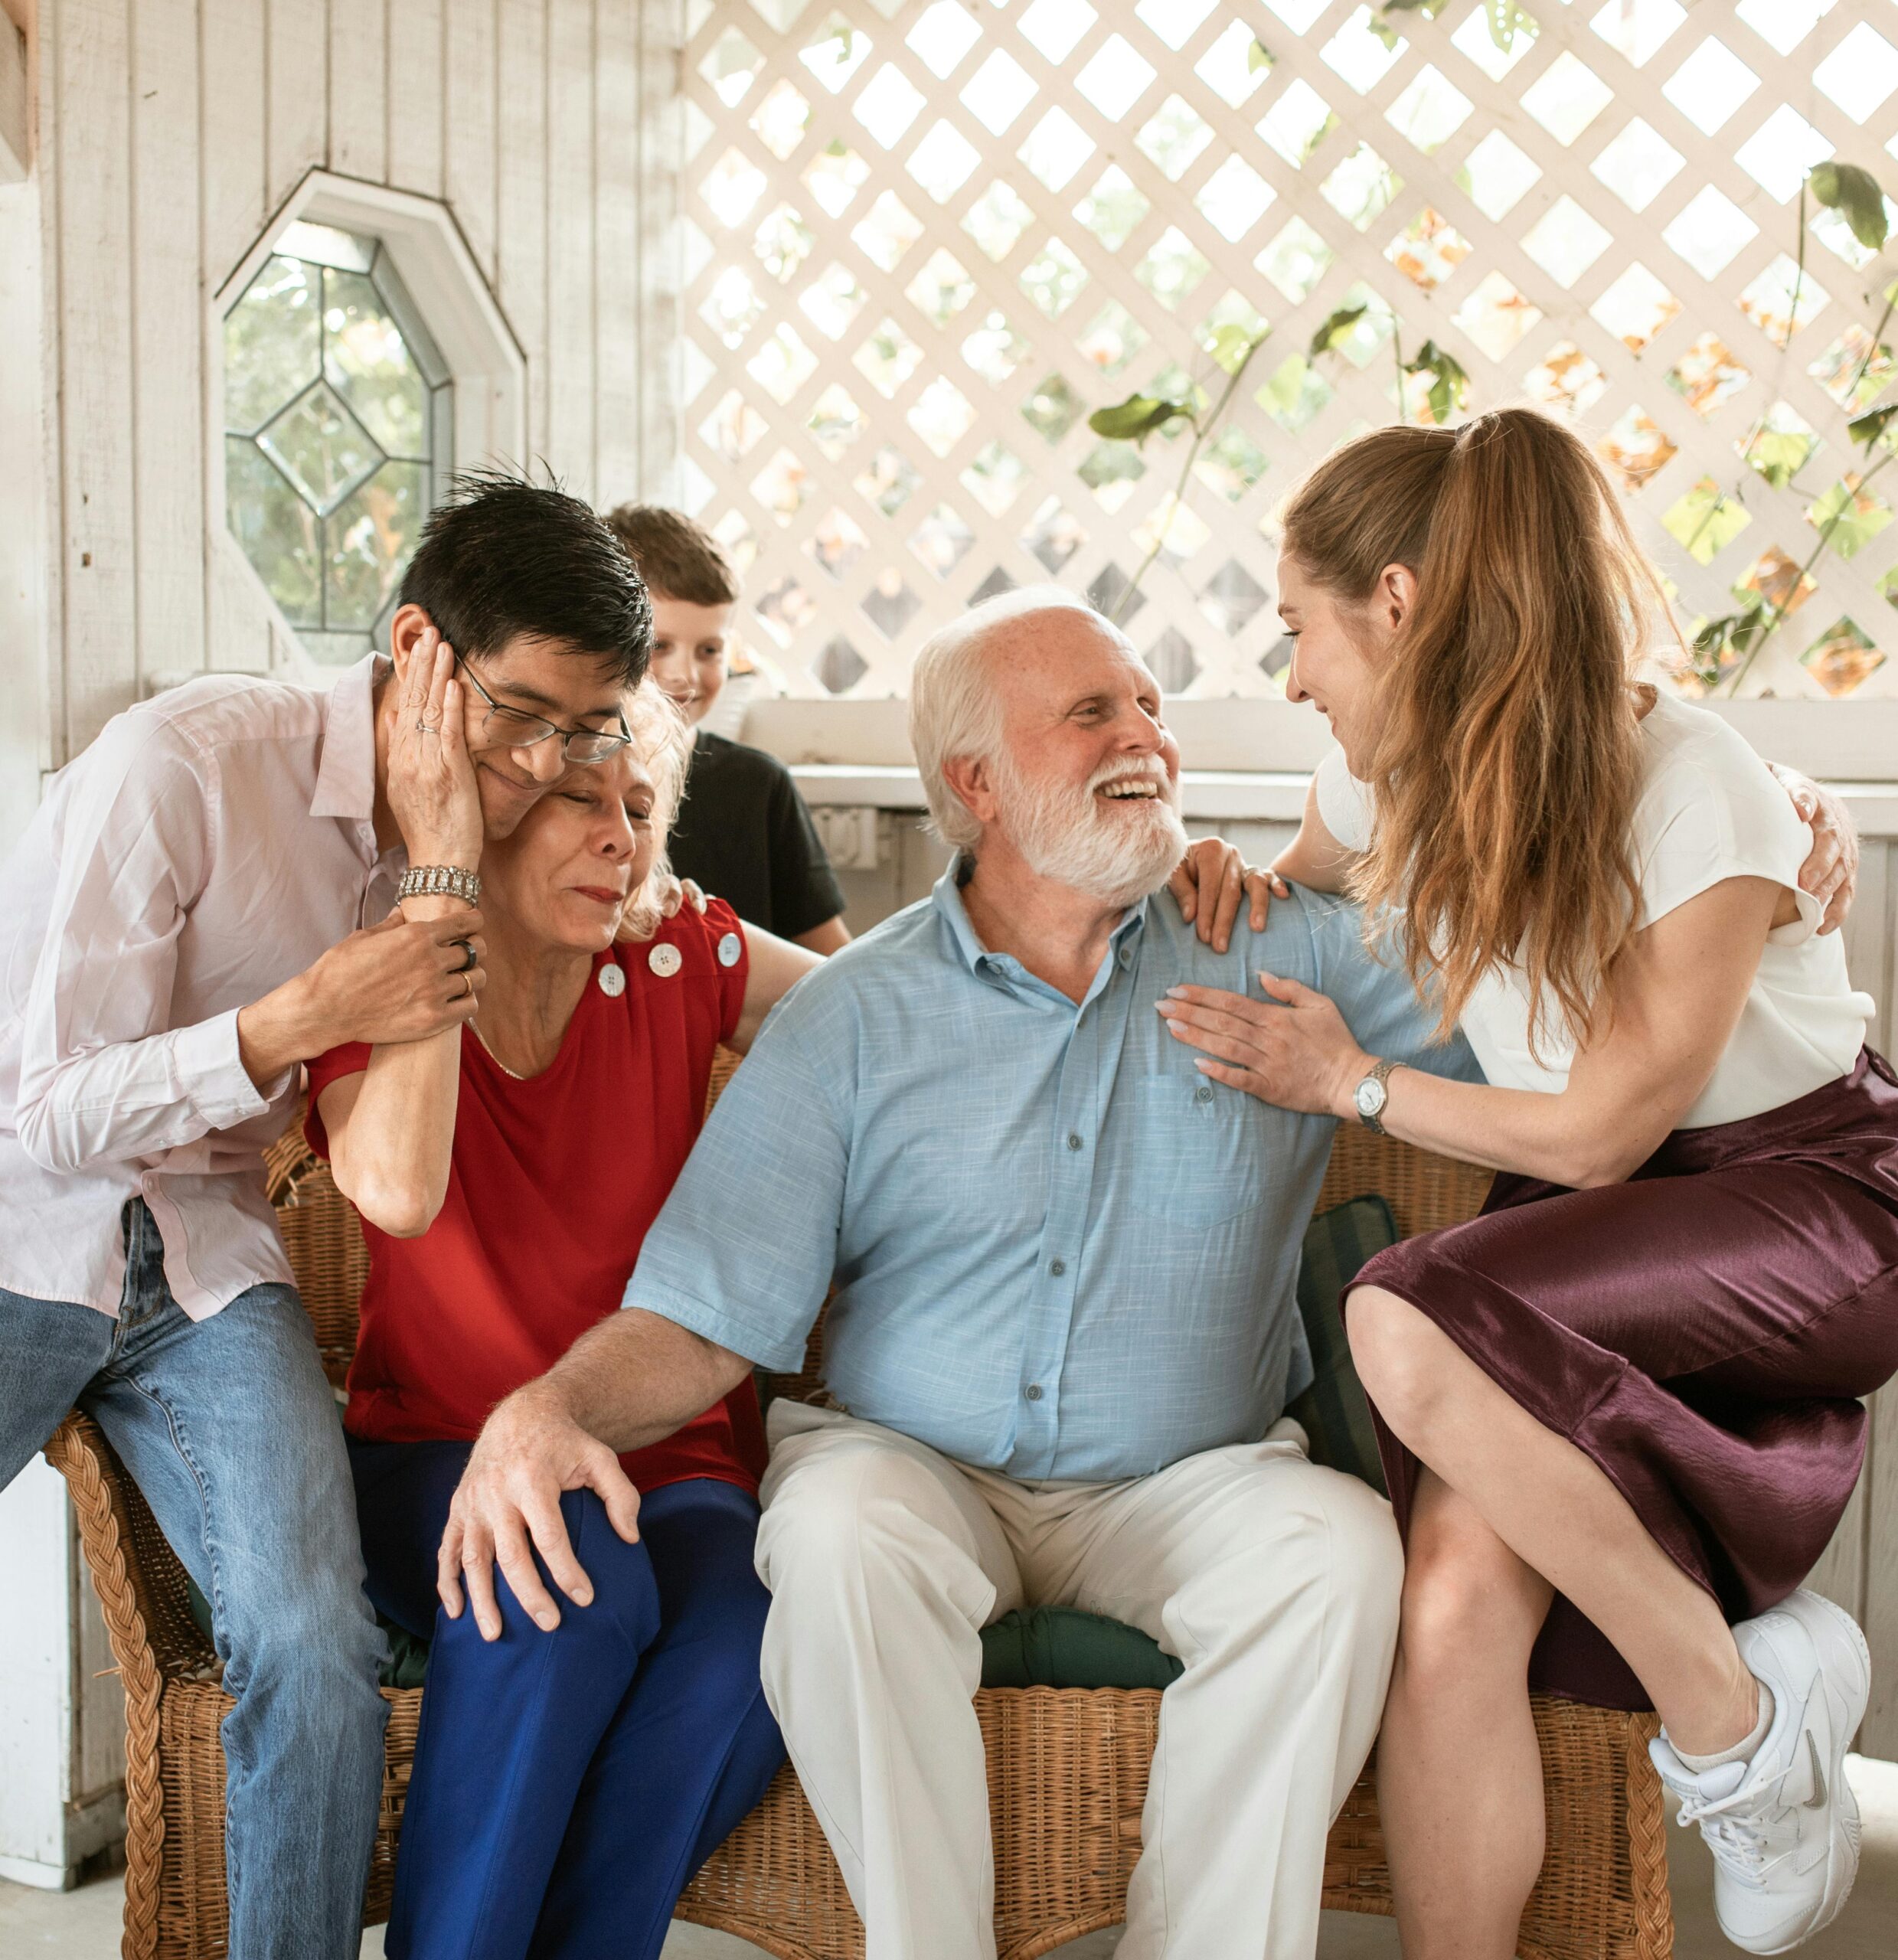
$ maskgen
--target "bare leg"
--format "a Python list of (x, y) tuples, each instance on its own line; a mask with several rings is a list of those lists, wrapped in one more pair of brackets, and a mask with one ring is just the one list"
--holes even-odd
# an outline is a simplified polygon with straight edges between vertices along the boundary
[(1726, 1749), (1749, 1734), (1757, 1718), (1757, 1684), (1740, 1658), (1719, 1606), (1652, 1539), (1619, 1491), (1583, 1452), (1536, 1421), (1424, 1315), (1394, 1295), (1367, 1286), (1353, 1292), (1348, 1321), (1352, 1351), (1367, 1393), (1393, 1432), (1450, 1489), (1462, 1496), (1517, 1557), (1575, 1603), (1615, 1647), (1644, 1685), (1677, 1747), (1701, 1755)]
[(1378, 1743), (1379, 1805), (1405, 1960), (1512, 1960), (1521, 1916), (1543, 1861), (1544, 1825), (1541, 1765), (1526, 1690), (1528, 1657), (1552, 1598), (1552, 1589), (1501, 1540), (1469, 1504), (1426, 1469), (1420, 1477), (1410, 1517), (1399, 1651)]

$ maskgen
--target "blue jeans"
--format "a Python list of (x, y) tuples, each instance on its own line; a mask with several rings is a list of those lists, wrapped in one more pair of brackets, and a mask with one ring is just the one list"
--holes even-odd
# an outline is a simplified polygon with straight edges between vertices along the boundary
[(210, 1319), (193, 1323), (170, 1296), (157, 1227), (142, 1200), (125, 1207), (128, 1264), (124, 1295), (116, 1319), (82, 1305), (35, 1300), (0, 1289), (0, 1488), (10, 1482), (76, 1403), (97, 1421), (152, 1509), (168, 1543), (210, 1602), (226, 1687), (237, 1703), (221, 1727), (227, 1763), (227, 1867), (230, 1909), (230, 1960), (354, 1960), (381, 1792), (386, 1707), (376, 1685), (384, 1642), (364, 1596), (348, 1465), (336, 1406), (296, 1292), (277, 1283), (253, 1286)]
[(495, 1574), (505, 1632), (495, 1643), (483, 1641), (469, 1611), (454, 1621), (435, 1609), (436, 1550), (470, 1446), (457, 1442), (365, 1443), (349, 1439), (371, 1597), (389, 1619), (433, 1640), (385, 1950), (397, 1960), (655, 1960), (684, 1885), (763, 1794), (785, 1753), (760, 1684), (758, 1656), (769, 1597), (753, 1568), (759, 1505), (750, 1493), (711, 1479), (693, 1478), (643, 1494), (638, 1543), (621, 1540), (592, 1491), (568, 1492), (561, 1501), (568, 1533), (595, 1592), (587, 1609), (562, 1600), (560, 1626), (544, 1633), (521, 1611), (502, 1574)]

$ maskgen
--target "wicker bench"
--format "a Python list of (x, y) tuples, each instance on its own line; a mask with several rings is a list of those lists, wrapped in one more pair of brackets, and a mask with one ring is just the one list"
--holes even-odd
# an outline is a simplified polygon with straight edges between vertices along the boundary
[[(229, 1707), (214, 1654), (189, 1615), (185, 1575), (97, 1426), (75, 1411), (47, 1446), (48, 1459), (67, 1477), (127, 1698), (127, 1830), (124, 1960), (217, 1960), (226, 1952), (224, 1765), (218, 1726)], [(997, 1882), (997, 1936), (1000, 1960), (1027, 1960), (1122, 1918), (1158, 1720), (1155, 1691), (983, 1689), (975, 1703), (987, 1752)], [(1662, 1960), (1673, 1951), (1661, 1792), (1645, 1752), (1654, 1720), (1537, 1697), (1534, 1712), (1544, 1769), (1548, 1854), (1521, 1927), (1520, 1952), (1530, 1960)], [(789, 1768), (681, 1899), (678, 1916), (740, 1936), (783, 1960), (854, 1960), (864, 1952), (863, 1932), (828, 1844)], [(353, 1213), (292, 1129), (271, 1155), (272, 1195), (328, 1371), (340, 1383), (352, 1351), (366, 1255)], [(1338, 1132), (1320, 1205), (1372, 1190), (1383, 1193), (1406, 1235), (1469, 1216), (1481, 1202), (1487, 1175), (1354, 1129)], [(1352, 1792), (1330, 1835), (1324, 1876), (1325, 1906), (1380, 1915), (1392, 1909), (1369, 1771)], [(422, 1692), (390, 1689), (386, 1782), (364, 1921), (386, 1919)], [(779, 1390), (807, 1394), (815, 1385), (808, 1373)]]

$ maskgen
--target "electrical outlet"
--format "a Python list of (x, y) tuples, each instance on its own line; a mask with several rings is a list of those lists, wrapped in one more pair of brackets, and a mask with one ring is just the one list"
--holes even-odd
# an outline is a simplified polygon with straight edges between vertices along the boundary
[(871, 806), (818, 806), (812, 812), (814, 823), (834, 868), (841, 871), (875, 870), (880, 861), (878, 812)]

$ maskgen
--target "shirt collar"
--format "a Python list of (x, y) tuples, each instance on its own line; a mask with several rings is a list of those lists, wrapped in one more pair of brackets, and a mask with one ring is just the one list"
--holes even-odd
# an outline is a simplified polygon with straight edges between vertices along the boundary
[(310, 811), (312, 816), (350, 818), (366, 822), (373, 818), (375, 793), (374, 688), (381, 675), (393, 668), (387, 656), (374, 652), (340, 675), (328, 694), (322, 755)]
[[(1025, 970), (1011, 956), (992, 952), (983, 946), (969, 920), (960, 891), (972, 867), (965, 854), (958, 852), (933, 888), (932, 902), (947, 926), (952, 940), (965, 968), (979, 976), (997, 975), (1011, 978), (1023, 976)], [(1148, 899), (1142, 898), (1130, 906), (1111, 935), (1107, 964), (1130, 964), (1132, 948), (1145, 924)]]

